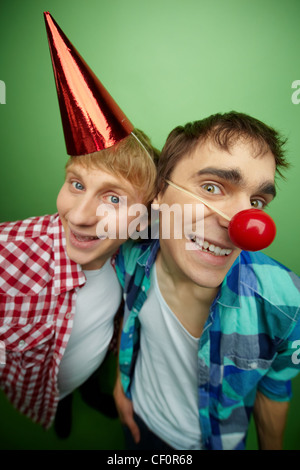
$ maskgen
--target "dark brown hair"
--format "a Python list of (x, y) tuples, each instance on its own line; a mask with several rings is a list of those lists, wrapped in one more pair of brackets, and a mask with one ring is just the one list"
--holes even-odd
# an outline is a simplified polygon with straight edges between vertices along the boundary
[(172, 172), (177, 164), (182, 158), (191, 154), (197, 145), (207, 140), (209, 140), (217, 146), (224, 150), (229, 151), (236, 143), (240, 141), (249, 143), (253, 146), (254, 156), (262, 155), (270, 150), (274, 156), (277, 173), (282, 176), (281, 169), (286, 169), (289, 165), (285, 158), (285, 153), (283, 147), (286, 142), (277, 131), (260, 121), (248, 115), (238, 112), (233, 111), (223, 114), (218, 113), (201, 120), (188, 123), (183, 126), (179, 126), (172, 130), (167, 139), (162, 151), (158, 164), (158, 172), (156, 188), (157, 193), (166, 189), (165, 179), (170, 179)]

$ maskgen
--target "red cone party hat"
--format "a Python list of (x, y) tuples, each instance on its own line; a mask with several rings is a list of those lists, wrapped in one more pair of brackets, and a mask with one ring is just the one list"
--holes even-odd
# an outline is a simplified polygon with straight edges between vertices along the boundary
[(51, 56), (55, 79), (67, 151), (70, 156), (84, 155), (110, 147), (126, 137), (132, 132), (133, 126), (125, 115), (68, 39), (52, 17), (48, 11), (44, 13)]

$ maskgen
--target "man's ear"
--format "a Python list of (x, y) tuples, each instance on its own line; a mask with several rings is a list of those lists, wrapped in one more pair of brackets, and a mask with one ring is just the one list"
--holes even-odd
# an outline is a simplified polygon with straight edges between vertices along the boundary
[(131, 221), (128, 227), (129, 238), (136, 239), (140, 237), (145, 238), (142, 233), (144, 232), (148, 232), (148, 228), (150, 223), (149, 213), (148, 212), (148, 208), (144, 205), (140, 204), (136, 204), (138, 205), (135, 205), (135, 210), (139, 212), (139, 215), (135, 217), (135, 219)]
[(151, 204), (151, 208), (154, 210), (159, 210), (159, 207), (161, 203), (161, 192), (157, 194), (153, 200)]
[(140, 219), (140, 223), (137, 229), (138, 232), (143, 232), (144, 230), (148, 230), (148, 228), (150, 224), (150, 217), (147, 210), (147, 216), (145, 215)]

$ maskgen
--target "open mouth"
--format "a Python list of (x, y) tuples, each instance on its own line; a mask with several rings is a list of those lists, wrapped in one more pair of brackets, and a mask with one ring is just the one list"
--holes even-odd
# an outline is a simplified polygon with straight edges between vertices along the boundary
[(193, 242), (196, 246), (199, 251), (205, 252), (215, 256), (228, 256), (232, 253), (233, 249), (223, 248), (221, 247), (210, 243), (202, 238), (195, 236), (189, 238), (191, 242)]
[(100, 239), (96, 236), (84, 236), (77, 234), (76, 233), (72, 231), (72, 233), (76, 240), (80, 242), (86, 242), (96, 240)]
[(100, 241), (104, 239), (106, 237), (101, 237), (95, 236), (85, 235), (75, 232), (71, 229), (70, 230), (70, 241), (73, 246), (80, 248), (91, 248), (95, 245), (97, 245)]

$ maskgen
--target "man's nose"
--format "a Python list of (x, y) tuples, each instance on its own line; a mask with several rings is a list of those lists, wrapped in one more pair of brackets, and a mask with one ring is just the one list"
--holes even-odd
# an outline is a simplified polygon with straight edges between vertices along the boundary
[(69, 213), (69, 220), (73, 225), (80, 226), (92, 226), (97, 224), (99, 218), (96, 215), (98, 203), (100, 202), (86, 195), (79, 197), (72, 209)]
[(220, 225), (228, 229), (229, 224), (231, 219), (239, 212), (252, 208), (251, 204), (248, 198), (243, 196), (232, 200), (222, 207), (222, 212), (228, 216), (228, 219), (226, 219), (220, 215), (218, 214), (217, 214), (219, 221)]

